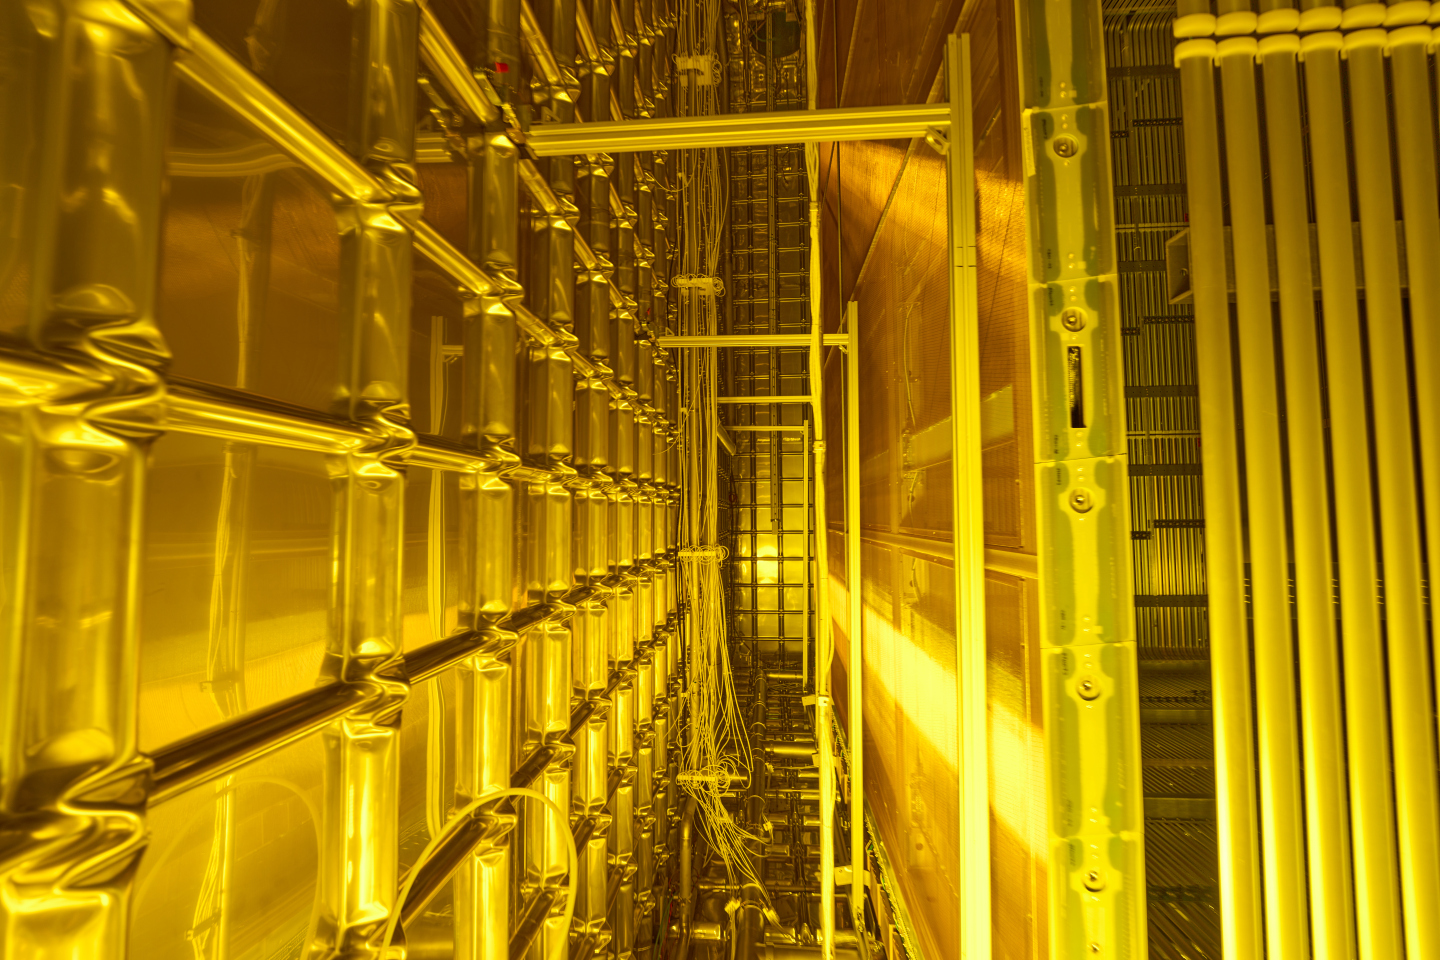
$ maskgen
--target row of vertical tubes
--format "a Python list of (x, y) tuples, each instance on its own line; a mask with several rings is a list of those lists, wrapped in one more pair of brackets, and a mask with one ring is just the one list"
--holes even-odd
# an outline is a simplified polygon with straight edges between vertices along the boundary
[[(1227, 956), (1424, 957), (1440, 955), (1440, 794), (1437, 788), (1435, 685), (1424, 593), (1424, 557), (1440, 547), (1440, 401), (1440, 316), (1440, 221), (1428, 26), (1298, 33), (1285, 32), (1186, 40), (1176, 50), (1181, 75), (1190, 203), (1190, 244), (1203, 441), (1223, 940)], [(1227, 208), (1233, 247), (1233, 311), (1230, 305), (1224, 232)], [(1396, 212), (1401, 212), (1409, 290), (1403, 289)], [(1207, 2), (1181, 3), (1181, 16), (1211, 13)], [(1230, 0), (1217, 13), (1248, 14), (1249, 4)], [(1270, 276), (1268, 227), (1274, 227), (1275, 277)], [(1311, 202), (1319, 262), (1311, 262)]]

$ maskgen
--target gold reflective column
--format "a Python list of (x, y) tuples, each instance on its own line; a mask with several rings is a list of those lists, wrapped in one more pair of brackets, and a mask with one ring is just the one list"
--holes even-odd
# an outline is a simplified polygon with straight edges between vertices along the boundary
[(419, 195), (413, 184), (414, 85), (418, 14), (411, 0), (368, 0), (356, 10), (362, 20), (353, 54), (360, 79), (351, 93), (356, 102), (350, 146), (357, 159), (389, 190), (383, 198), (342, 203), (337, 210), (341, 240), (341, 302), (342, 392), (336, 412), (366, 428), (375, 440), (356, 452), (329, 459), (334, 488), (332, 642), (326, 654), (321, 680), (379, 687), (365, 708), (335, 722), (324, 734), (324, 818), (321, 830), (317, 907), (311, 943), (327, 943), (342, 956), (379, 957), (397, 891), (399, 769), (397, 727), (407, 688), (391, 678), (400, 652), (400, 576), (404, 474), (393, 459), (413, 443), (413, 434), (399, 417), (408, 418), (407, 381), (412, 223), (420, 216)]
[(0, 53), (11, 75), (4, 91), (7, 126), (1, 188), (11, 200), (11, 226), (0, 246), (0, 274), (5, 294), (0, 329), (29, 356), (6, 352), (0, 360), (0, 487), (0, 587), (6, 617), (0, 637), (0, 813), (7, 837), (0, 861), (0, 939), (10, 957), (69, 956), (105, 959), (123, 957), (134, 865), (145, 844), (144, 810), (149, 771), (137, 748), (138, 570), (145, 504), (147, 447), (157, 432), (144, 422), (120, 432), (96, 422), (105, 415), (158, 403), (165, 389), (158, 372), (169, 358), (154, 315), (170, 48), (158, 33), (128, 9), (112, 4), (64, 2), (38, 9), (9, 5), (0, 32)]

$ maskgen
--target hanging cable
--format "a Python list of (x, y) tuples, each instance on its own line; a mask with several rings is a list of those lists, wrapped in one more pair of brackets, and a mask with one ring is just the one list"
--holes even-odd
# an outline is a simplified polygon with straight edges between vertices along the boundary
[[(687, 714), (678, 785), (696, 801), (698, 827), (714, 854), (723, 862), (731, 883), (760, 885), (744, 844), (760, 840), (741, 827), (724, 804), (724, 795), (749, 783), (755, 763), (733, 680), (728, 650), (728, 619), (721, 570), (727, 551), (717, 544), (717, 363), (714, 349), (685, 351), (681, 358), (684, 386), (682, 467), (686, 497), (682, 520), (681, 570), (687, 621)], [(680, 152), (679, 194), (684, 242), (675, 284), (681, 301), (681, 330), (688, 335), (719, 333), (719, 301), (725, 292), (718, 276), (728, 215), (728, 181), (723, 150), (708, 149)], [(704, 64), (681, 84), (679, 114), (697, 116), (719, 113), (719, 89), (726, 67), (719, 46), (721, 6), (718, 0), (703, 0), (680, 12), (677, 41), (677, 66)]]

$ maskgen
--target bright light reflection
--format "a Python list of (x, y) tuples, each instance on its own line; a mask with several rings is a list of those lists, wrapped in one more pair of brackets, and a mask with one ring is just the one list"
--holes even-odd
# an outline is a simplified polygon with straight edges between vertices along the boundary
[[(957, 691), (954, 665), (938, 661), (915, 639), (896, 630), (886, 617), (866, 602), (865, 613), (866, 706), (870, 711), (899, 703), (907, 726), (920, 734), (944, 764), (944, 783), (954, 783), (959, 776)], [(1018, 785), (1035, 782), (1030, 759), (1035, 748), (1028, 718), (1017, 713), (1010, 704), (1024, 701), (1016, 697), (996, 697), (987, 704), (989, 720), (990, 775), (993, 783), (1006, 785), (1001, 794), (1015, 795)], [(1037, 804), (1032, 816), (1025, 815), (1031, 804), (1001, 804), (991, 806), (992, 813), (1033, 855), (1045, 847), (1043, 808)], [(950, 634), (912, 609), (909, 614), (917, 637)], [(832, 578), (832, 611), (849, 611), (845, 586)], [(1009, 688), (1024, 684), (1022, 679), (1003, 671), (990, 682)], [(837, 652), (844, 651), (843, 622), (836, 618)]]

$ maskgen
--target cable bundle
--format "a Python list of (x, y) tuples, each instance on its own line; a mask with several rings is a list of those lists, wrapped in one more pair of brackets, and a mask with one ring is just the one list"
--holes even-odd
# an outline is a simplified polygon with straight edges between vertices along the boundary
[[(711, 848), (724, 862), (731, 883), (760, 885), (744, 845), (759, 840), (740, 827), (723, 804), (724, 794), (748, 784), (755, 763), (734, 685), (727, 644), (728, 618), (721, 576), (723, 549), (716, 544), (717, 478), (717, 367), (715, 350), (686, 350), (682, 356), (684, 448), (682, 468), (686, 498), (683, 516), (681, 567), (689, 641), (687, 653), (688, 715), (678, 785), (697, 801), (698, 825)], [(717, 279), (729, 206), (723, 150), (680, 151), (680, 192), (683, 246), (677, 285), (681, 299), (681, 328), (685, 335), (712, 335), (719, 332), (718, 301), (724, 290)], [(692, 62), (717, 55), (721, 7), (719, 0), (704, 0), (680, 12), (676, 61)], [(718, 110), (719, 75), (712, 84), (683, 84), (679, 107), (680, 115), (714, 115)]]

